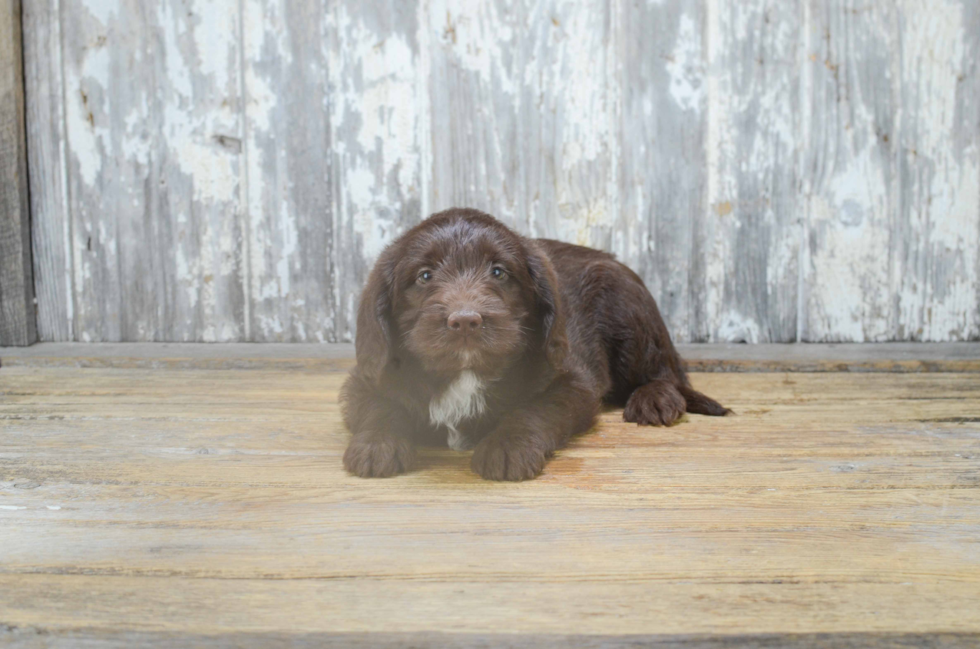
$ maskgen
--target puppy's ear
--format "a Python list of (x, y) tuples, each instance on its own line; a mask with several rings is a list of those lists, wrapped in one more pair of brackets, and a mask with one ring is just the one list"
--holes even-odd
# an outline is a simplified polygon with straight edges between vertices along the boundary
[(357, 328), (355, 342), (356, 359), (359, 372), (369, 381), (377, 382), (383, 370), (392, 357), (392, 279), (388, 261), (383, 254), (371, 272), (360, 299), (357, 318)]
[(532, 281), (535, 298), (538, 323), (542, 333), (545, 354), (552, 367), (557, 370), (561, 368), (568, 351), (564, 312), (561, 303), (556, 273), (548, 257), (534, 242), (528, 241), (528, 270)]

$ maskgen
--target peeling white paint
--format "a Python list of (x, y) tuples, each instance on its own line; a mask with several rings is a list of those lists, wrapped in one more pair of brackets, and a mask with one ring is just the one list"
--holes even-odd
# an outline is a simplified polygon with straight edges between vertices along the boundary
[(720, 213), (716, 206), (737, 202), (737, 189), (732, 178), (724, 174), (724, 165), (735, 157), (734, 144), (730, 138), (731, 126), (728, 120), (732, 110), (731, 72), (722, 61), (725, 26), (722, 22), (721, 6), (728, 6), (720, 0), (706, 0), (706, 42), (708, 67), (705, 85), (708, 99), (706, 124), (705, 153), (707, 170), (706, 199), (707, 212), (705, 252), (705, 300), (708, 310), (708, 321), (714, 325), (711, 329), (711, 340), (726, 340), (718, 335), (717, 324), (722, 323), (722, 317), (724, 281), (728, 273), (724, 260), (730, 257), (727, 238), (719, 235), (720, 223), (716, 220)]
[(685, 110), (700, 112), (704, 90), (703, 49), (701, 38), (701, 29), (688, 14), (683, 14), (680, 18), (677, 40), (666, 68), (670, 76), (670, 93), (679, 106)]
[(514, 96), (517, 89), (515, 82), (499, 65), (505, 54), (505, 50), (513, 41), (515, 34), (511, 23), (516, 17), (517, 7), (511, 5), (463, 0), (435, 0), (430, 3), (429, 14), (432, 21), (431, 30), (437, 37), (434, 41), (447, 50), (451, 50), (454, 60), (463, 69), (477, 74), (483, 83), (494, 85), (495, 89), (508, 96)]
[(720, 315), (715, 337), (718, 342), (730, 342), (755, 344), (763, 341), (758, 321), (754, 317), (744, 315), (736, 311), (728, 311)]
[(191, 69), (184, 57), (184, 51), (178, 41), (187, 37), (186, 11), (176, 12), (169, 2), (158, 2), (157, 7), (158, 14), (157, 18), (163, 37), (163, 46), (165, 54), (163, 58), (166, 75), (166, 82), (171, 92), (177, 94), (179, 99), (189, 100), (193, 98), (193, 88), (191, 78)]
[(966, 66), (972, 62), (965, 61), (963, 6), (961, 2), (946, 0), (902, 0), (903, 13), (914, 18), (903, 21), (901, 75), (907, 87), (917, 95), (908, 99), (915, 101), (916, 120), (926, 127), (917, 133), (918, 145), (925, 151), (949, 151), (950, 138), (955, 132), (955, 100), (960, 74), (967, 72)]
[[(298, 28), (282, 0), (151, 2), (137, 12), (131, 2), (83, 0), (64, 24), (64, 111), (72, 225), (64, 249), (80, 340), (113, 339), (126, 319), (129, 336), (201, 339), (350, 340), (357, 292), (377, 254), (418, 215), (456, 202), (486, 207), (524, 232), (607, 248), (646, 274), (644, 280), (674, 299), (668, 320), (710, 340), (769, 340), (781, 318), (797, 317), (797, 335), (817, 340), (959, 339), (979, 333), (980, 150), (976, 126), (962, 116), (976, 114), (976, 35), (965, 29), (965, 4), (951, 0), (904, 0), (862, 11), (843, 5), (799, 12), (775, 2), (709, 0), (693, 9), (679, 0), (601, 3), (427, 0), (410, 9), (370, 2), (328, 2), (309, 34)], [(666, 208), (673, 188), (644, 168), (665, 128), (703, 114), (702, 132), (689, 134), (704, 150), (685, 152), (692, 186), (705, 188), (700, 213), (680, 217), (697, 221), (697, 240), (657, 241)], [(633, 80), (624, 74), (638, 37), (628, 15), (664, 16), (670, 37), (645, 64), (651, 79)], [(284, 122), (298, 104), (326, 131), (304, 141)], [(319, 227), (335, 257), (310, 263), (308, 239)], [(304, 178), (295, 165), (323, 147), (324, 168)], [(173, 250), (141, 249), (154, 236), (168, 237)], [(311, 208), (302, 201), (308, 194), (327, 197)], [(130, 307), (147, 292), (161, 298)], [(299, 45), (296, 30), (316, 44)]]
[(271, 121), (279, 102), (278, 98), (264, 78), (250, 71), (246, 76), (248, 91), (249, 120), (253, 122), (253, 126), (257, 131), (264, 132), (270, 129)]
[(980, 312), (976, 273), (980, 235), (980, 165), (977, 160), (978, 141), (964, 141), (956, 123), (958, 112), (976, 113), (978, 106), (959, 106), (962, 84), (976, 63), (966, 49), (962, 3), (943, 0), (927, 3), (917, 0), (907, 0), (901, 4), (904, 13), (922, 15), (922, 19), (903, 22), (900, 78), (904, 89), (904, 110), (914, 111), (915, 123), (923, 126), (914, 130), (915, 141), (909, 141), (915, 152), (908, 160), (916, 175), (909, 178), (905, 195), (915, 204), (909, 205), (909, 215), (919, 242), (918, 259), (928, 260), (918, 284), (904, 284), (900, 299), (906, 308), (903, 319), (909, 322), (919, 321), (919, 330), (913, 332), (922, 340), (962, 340), (975, 325), (970, 314)]
[[(808, 328), (808, 336), (843, 341), (874, 341), (888, 339), (888, 315), (879, 311), (888, 301), (889, 280), (887, 264), (889, 241), (887, 230), (889, 206), (889, 185), (878, 154), (878, 138), (844, 139), (845, 147), (836, 157), (844, 163), (834, 167), (810, 204), (811, 237), (816, 237), (816, 253), (810, 257)], [(874, 121), (855, 88), (848, 95), (856, 105), (844, 105), (856, 115), (855, 124), (866, 130)], [(828, 124), (823, 126), (832, 133), (833, 126)], [(837, 128), (847, 128), (851, 125), (838, 124)]]
[[(192, 33), (197, 55), (195, 63), (197, 73), (211, 77), (219, 88), (227, 83), (232, 72), (237, 72), (238, 62), (234, 59), (237, 52), (237, 43), (229, 42), (229, 38), (214, 33), (224, 25), (228, 25), (229, 6), (226, 0), (197, 1), (194, 8)], [(232, 30), (231, 34), (233, 38), (237, 37), (237, 30)]]
[[(376, 34), (342, 6), (338, 9), (336, 27), (344, 42), (344, 55), (352, 66), (338, 69), (353, 70), (357, 76), (336, 79), (336, 87), (341, 91), (333, 112), (334, 139), (344, 164), (340, 218), (351, 223), (360, 240), (364, 257), (373, 261), (398, 232), (392, 221), (382, 216), (385, 212), (397, 217), (400, 205), (388, 203), (387, 184), (391, 174), (397, 172), (398, 195), (407, 197), (419, 194), (419, 144), (416, 126), (420, 117), (417, 111), (416, 57), (402, 34)], [(354, 140), (345, 132), (355, 126)]]
[(66, 73), (67, 99), (66, 125), (70, 140), (70, 152), (86, 185), (93, 187), (102, 171), (103, 150), (110, 134), (100, 118), (105, 114), (108, 107), (101, 102), (109, 86), (110, 72), (109, 52), (105, 47), (93, 50), (88, 49), (77, 70), (71, 67)]
[[(977, 333), (970, 314), (977, 312), (977, 244), (980, 239), (979, 167), (976, 162), (977, 133), (961, 133), (955, 117), (962, 110), (964, 71), (972, 66), (965, 43), (963, 8), (958, 2), (906, 0), (895, 7), (897, 19), (879, 21), (876, 29), (857, 29), (871, 37), (853, 44), (852, 49), (833, 48), (822, 63), (844, 87), (840, 113), (854, 117), (835, 126), (847, 147), (835, 154), (842, 161), (812, 204), (811, 229), (818, 237), (808, 281), (811, 340), (879, 341), (896, 339), (958, 340)], [(881, 52), (895, 51), (901, 42), (901, 56), (891, 57), (886, 73), (892, 95), (883, 97), (869, 85), (869, 75), (879, 74)], [(882, 108), (896, 106), (891, 132), (881, 120)], [(887, 165), (881, 151), (892, 153)]]
[(119, 14), (120, 10), (120, 5), (119, 0), (100, 0), (96, 2), (86, 2), (84, 5), (86, 12), (97, 20), (104, 26), (109, 26), (111, 19)]

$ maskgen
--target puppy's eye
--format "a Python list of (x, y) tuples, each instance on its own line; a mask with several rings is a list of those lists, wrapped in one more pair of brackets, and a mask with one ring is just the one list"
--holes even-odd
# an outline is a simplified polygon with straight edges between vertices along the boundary
[(425, 283), (432, 279), (432, 272), (428, 270), (424, 270), (419, 273), (418, 277), (418, 281), (421, 285)]
[(491, 273), (494, 278), (499, 279), (504, 279), (506, 276), (506, 272), (502, 267), (496, 266), (498, 267), (493, 267)]

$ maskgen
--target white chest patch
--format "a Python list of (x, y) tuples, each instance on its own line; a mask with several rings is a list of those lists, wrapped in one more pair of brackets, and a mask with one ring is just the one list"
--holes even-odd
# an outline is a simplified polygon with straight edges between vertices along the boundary
[(429, 405), (430, 422), (436, 426), (446, 426), (448, 430), (448, 445), (455, 450), (466, 450), (465, 441), (457, 429), (458, 424), (465, 419), (476, 417), (481, 414), (485, 408), (484, 383), (472, 370), (464, 370), (445, 390), (442, 394), (432, 398)]

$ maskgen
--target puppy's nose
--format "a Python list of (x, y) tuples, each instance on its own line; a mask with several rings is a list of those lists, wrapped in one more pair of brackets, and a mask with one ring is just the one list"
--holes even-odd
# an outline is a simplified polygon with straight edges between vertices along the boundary
[(480, 314), (471, 310), (461, 310), (451, 314), (448, 319), (447, 324), (450, 329), (456, 332), (466, 333), (477, 330), (482, 324), (482, 318)]

